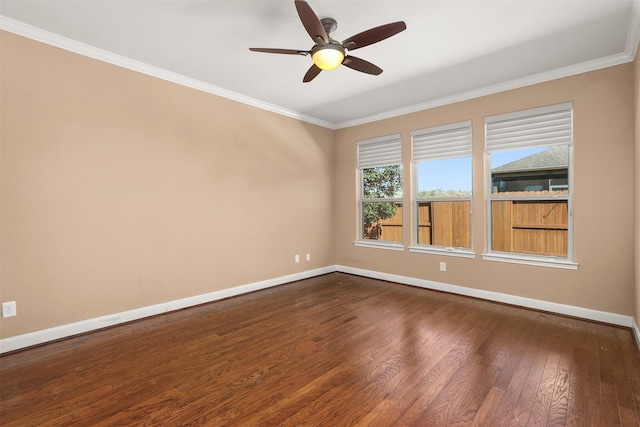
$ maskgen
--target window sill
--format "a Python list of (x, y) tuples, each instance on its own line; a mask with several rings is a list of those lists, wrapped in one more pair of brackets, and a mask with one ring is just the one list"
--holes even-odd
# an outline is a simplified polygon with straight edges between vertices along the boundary
[(514, 254), (503, 252), (490, 252), (482, 255), (484, 260), (503, 262), (537, 266), (574, 270), (578, 269), (579, 264), (565, 258), (561, 258), (550, 256), (540, 256), (521, 254)]
[(353, 242), (355, 246), (375, 248), (390, 250), (400, 251), (404, 251), (404, 246), (402, 243), (386, 241), (366, 240), (358, 240)]
[(476, 253), (469, 249), (458, 248), (439, 246), (428, 246), (418, 245), (409, 247), (409, 252), (420, 253), (424, 253), (436, 255), (440, 255), (457, 257), (468, 258), (476, 258)]

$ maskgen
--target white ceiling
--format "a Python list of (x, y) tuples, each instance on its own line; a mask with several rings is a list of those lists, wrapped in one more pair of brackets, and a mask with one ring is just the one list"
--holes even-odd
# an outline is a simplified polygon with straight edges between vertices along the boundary
[(248, 47), (269, 47), (308, 50), (314, 45), (300, 21), (292, 0), (0, 0), (0, 28), (119, 65), (329, 127), (338, 128), (626, 62), (633, 60), (640, 38), (640, 0), (308, 0), (317, 15), (335, 18), (339, 25), (331, 37), (341, 40), (373, 27), (400, 20), (406, 21), (407, 30), (391, 38), (355, 51), (354, 55), (374, 63), (385, 71), (378, 77), (360, 73), (345, 67), (323, 72), (309, 84), (301, 81), (311, 62), (310, 57), (249, 52)]

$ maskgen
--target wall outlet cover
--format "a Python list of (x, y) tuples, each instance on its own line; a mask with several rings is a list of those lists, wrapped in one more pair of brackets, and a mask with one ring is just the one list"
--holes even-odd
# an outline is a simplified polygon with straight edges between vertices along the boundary
[(17, 315), (16, 306), (16, 302), (14, 301), (10, 301), (12, 302), (8, 302), (2, 303), (2, 318), (12, 317)]

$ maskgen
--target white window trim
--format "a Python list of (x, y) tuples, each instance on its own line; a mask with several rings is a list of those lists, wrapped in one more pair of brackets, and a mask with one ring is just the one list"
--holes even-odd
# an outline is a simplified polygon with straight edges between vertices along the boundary
[(399, 242), (383, 241), (367, 239), (363, 239), (361, 240), (357, 240), (353, 242), (355, 246), (382, 249), (398, 251), (404, 251), (404, 244)]
[(473, 178), (473, 162), (472, 147), (473, 129), (471, 120), (459, 122), (417, 130), (411, 131), (412, 162), (413, 188), (412, 207), (414, 219), (412, 229), (412, 242), (415, 243), (408, 248), (410, 252), (449, 256), (467, 258), (476, 258), (476, 254), (473, 248), (473, 234), (471, 231), (471, 248), (451, 247), (436, 245), (419, 244), (417, 241), (418, 237), (418, 203), (423, 202), (452, 201), (469, 201), (471, 205), (471, 223), (473, 226), (473, 196), (445, 197), (432, 196), (432, 197), (417, 197), (418, 185), (418, 181), (417, 166), (420, 162), (429, 161), (429, 159), (414, 160), (413, 145), (413, 137), (437, 133), (452, 130), (468, 129), (471, 140), (471, 144), (468, 148), (468, 152), (457, 152), (459, 154), (451, 157), (443, 156), (438, 156), (431, 159), (430, 160), (444, 160), (450, 158), (470, 157)]
[(547, 256), (540, 256), (517, 253), (499, 252), (489, 252), (482, 255), (484, 260), (502, 262), (521, 264), (535, 266), (549, 267), (556, 268), (574, 270), (578, 270), (579, 263), (570, 260), (566, 258)]
[[(539, 195), (499, 196), (494, 196), (492, 190), (490, 152), (485, 146), (485, 159), (487, 202), (486, 210), (487, 214), (487, 234), (486, 238), (487, 251), (481, 255), (485, 260), (564, 269), (577, 270), (579, 265), (574, 259), (573, 230), (574, 225), (573, 214), (573, 142), (560, 144), (568, 146), (568, 186), (571, 190), (570, 194), (548, 195), (544, 197)], [(495, 251), (491, 250), (492, 244), (492, 225), (491, 202), (495, 200), (554, 200), (567, 200), (568, 206), (568, 246), (567, 257), (562, 257), (526, 254), (522, 253)], [(542, 107), (494, 116), (485, 118), (485, 145), (487, 138), (487, 123), (517, 118), (569, 109), (573, 112), (573, 102)]]
[[(378, 198), (364, 198), (363, 175), (363, 169), (399, 165), (403, 170), (402, 157), (402, 133), (396, 133), (389, 135), (356, 141), (356, 147), (379, 145), (383, 145), (389, 143), (399, 145), (400, 152), (395, 154), (393, 144), (390, 151), (386, 149), (378, 150), (383, 160), (371, 163), (365, 160), (363, 165), (359, 151), (357, 157), (357, 175), (359, 192), (358, 197), (358, 209), (359, 213), (358, 228), (358, 239), (353, 242), (355, 246), (392, 250), (399, 251), (404, 251), (404, 242), (383, 241), (363, 238), (363, 203), (386, 202), (399, 203), (404, 207), (403, 196), (404, 198), (404, 189), (403, 187), (402, 197)], [(404, 231), (404, 221), (402, 225)]]
[(474, 251), (467, 248), (453, 247), (440, 246), (432, 245), (413, 245), (408, 248), (409, 251), (415, 253), (422, 253), (427, 254), (449, 256), (453, 257), (470, 258), (472, 259), (476, 258), (476, 254)]

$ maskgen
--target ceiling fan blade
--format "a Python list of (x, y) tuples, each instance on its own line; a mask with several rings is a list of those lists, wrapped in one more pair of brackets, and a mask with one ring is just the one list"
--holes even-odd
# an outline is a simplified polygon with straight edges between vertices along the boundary
[(344, 47), (349, 50), (357, 49), (383, 40), (397, 34), (406, 29), (406, 25), (404, 21), (396, 22), (376, 27), (360, 33), (347, 39), (342, 42)]
[(376, 75), (382, 74), (383, 70), (377, 66), (365, 60), (352, 56), (347, 56), (344, 60), (342, 64), (354, 70), (369, 74)]
[(295, 5), (301, 21), (306, 30), (315, 43), (319, 43), (321, 41), (325, 44), (329, 42), (328, 36), (322, 24), (315, 13), (306, 1), (302, 0), (295, 0)]
[(288, 49), (272, 48), (249, 48), (250, 51), (267, 53), (284, 54), (297, 54), (305, 56), (309, 53), (308, 51)]
[(314, 64), (309, 68), (303, 79), (303, 82), (309, 82), (315, 78), (322, 70)]

